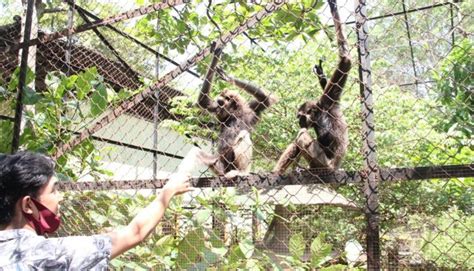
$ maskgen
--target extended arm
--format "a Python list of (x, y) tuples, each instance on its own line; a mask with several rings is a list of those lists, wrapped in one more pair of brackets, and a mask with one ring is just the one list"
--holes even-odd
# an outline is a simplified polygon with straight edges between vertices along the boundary
[(206, 109), (211, 112), (215, 112), (215, 111), (217, 107), (218, 106), (216, 102), (211, 99), (210, 98), (209, 93), (212, 87), (212, 84), (217, 64), (219, 60), (222, 50), (220, 49), (215, 49), (211, 63), (208, 70), (200, 93), (198, 99), (198, 104), (201, 108)]
[(340, 17), (337, 9), (336, 0), (328, 0), (335, 26), (338, 46), (340, 60), (336, 69), (330, 80), (326, 85), (323, 96), (320, 103), (328, 109), (340, 100), (343, 88), (346, 82), (348, 74), (351, 68), (351, 60), (348, 48), (347, 38), (344, 36), (343, 29)]
[(172, 175), (155, 200), (137, 214), (133, 220), (125, 227), (108, 233), (112, 240), (112, 249), (111, 258), (115, 258), (117, 256), (134, 247), (144, 240), (155, 228), (162, 218), (169, 203), (173, 196), (184, 193), (191, 190), (189, 181), (187, 176), (182, 174)]
[(277, 101), (273, 96), (266, 94), (263, 90), (256, 86), (248, 82), (232, 77), (228, 75), (219, 67), (217, 69), (218, 74), (223, 80), (232, 84), (244, 90), (248, 93), (256, 98), (256, 100), (252, 100), (249, 104), (252, 109), (257, 113), (257, 115), (261, 113), (264, 109), (269, 107)]

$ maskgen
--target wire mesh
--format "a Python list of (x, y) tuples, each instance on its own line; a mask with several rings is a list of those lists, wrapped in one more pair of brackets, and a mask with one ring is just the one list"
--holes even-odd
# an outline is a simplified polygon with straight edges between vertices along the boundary
[[(29, 67), (26, 71), (20, 148), (44, 152), (55, 157), (66, 196), (62, 208), (64, 224), (57, 236), (97, 234), (128, 223), (159, 191), (169, 174), (185, 168), (191, 173), (196, 190), (173, 200), (164, 221), (144, 243), (111, 261), (111, 269), (190, 269), (319, 269), (328, 268), (377, 269), (434, 268), (473, 269), (472, 178), (473, 174), (472, 115), (474, 107), (472, 93), (472, 4), (467, 2), (411, 1), (379, 1), (367, 4), (367, 15), (353, 1), (338, 1), (338, 6), (353, 63), (339, 104), (347, 122), (349, 146), (339, 169), (334, 172), (325, 168), (308, 169), (310, 163), (301, 158), (282, 175), (271, 174), (275, 164), (300, 130), (296, 113), (302, 103), (320, 98), (322, 91), (312, 68), (320, 59), (329, 78), (338, 65), (337, 35), (329, 6), (322, 1), (283, 2), (205, 1), (80, 1), (63, 1), (37, 1), (33, 32), (33, 43), (22, 44), (24, 14), (20, 12), (22, 4), (7, 1), (0, 19), (0, 126), (0, 152), (9, 152), (12, 147), (21, 48), (29, 45)], [(258, 86), (279, 100), (262, 112), (255, 127), (245, 127), (251, 134), (251, 171), (233, 178), (215, 175), (206, 165), (188, 162), (197, 149), (215, 155), (218, 151), (224, 123), (196, 104), (213, 56), (218, 48), (223, 49), (218, 66), (230, 76)], [(237, 92), (247, 103), (254, 97), (215, 74), (209, 97), (213, 102), (225, 89)], [(370, 66), (363, 66), (361, 47), (357, 34), (357, 14), (361, 15), (367, 37), (366, 56), (370, 56)], [(360, 106), (365, 94), (360, 85), (370, 88), (374, 104)], [(363, 188), (368, 180), (378, 185), (378, 190)], [(357, 72), (369, 73), (371, 85)], [(375, 135), (375, 141), (363, 146), (369, 135)], [(380, 258), (372, 258), (379, 248)]]

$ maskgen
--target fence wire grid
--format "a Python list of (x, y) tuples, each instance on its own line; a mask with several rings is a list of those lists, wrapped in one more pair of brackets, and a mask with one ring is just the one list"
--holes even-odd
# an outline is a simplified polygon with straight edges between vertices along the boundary
[[(473, 147), (473, 55), (474, 3), (469, 1), (339, 0), (337, 5), (352, 62), (339, 105), (347, 123), (348, 146), (340, 166), (315, 168), (302, 156), (280, 175), (273, 172), (282, 153), (295, 141), (300, 130), (296, 112), (303, 103), (320, 99), (322, 89), (312, 67), (321, 64), (329, 79), (338, 66), (337, 30), (327, 1), (212, 1), (166, 0), (162, 1), (74, 0), (24, 1), (2, 0), (0, 10), (0, 154), (25, 149), (42, 152), (55, 158), (65, 197), (62, 208), (63, 225), (56, 236), (91, 235), (129, 223), (136, 213), (153, 200), (171, 173), (184, 169), (192, 175), (195, 190), (174, 200), (156, 231), (142, 244), (110, 262), (112, 270), (228, 270), (336, 270), (423, 269), (474, 270)], [(240, 139), (249, 143), (243, 152), (251, 163), (250, 170), (218, 176), (207, 166), (197, 162), (197, 151), (215, 154), (219, 151), (227, 122), (220, 122), (216, 115), (197, 105), (203, 85), (212, 84), (211, 92), (204, 95), (214, 102), (225, 91), (231, 90), (247, 102), (254, 98), (224, 75), (259, 87), (277, 101), (260, 114), (254, 127), (244, 127), (251, 134)], [(222, 53), (216, 67), (211, 60), (220, 48)], [(211, 81), (205, 74), (218, 68), (226, 74), (217, 72)], [(312, 128), (307, 132), (315, 141), (318, 136)]]

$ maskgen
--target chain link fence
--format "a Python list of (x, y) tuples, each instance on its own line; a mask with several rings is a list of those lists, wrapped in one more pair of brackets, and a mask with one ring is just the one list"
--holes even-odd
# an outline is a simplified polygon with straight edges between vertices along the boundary
[[(26, 149), (43, 152), (55, 158), (65, 197), (62, 209), (64, 223), (58, 236), (91, 235), (128, 223), (138, 211), (152, 201), (170, 174), (184, 168), (190, 170), (196, 190), (174, 200), (166, 214), (166, 218), (147, 241), (111, 262), (111, 269), (253, 269), (329, 269), (333, 270), (358, 269), (449, 269), (468, 270), (474, 268), (473, 163), (473, 4), (468, 1), (337, 1), (352, 63), (339, 105), (348, 125), (349, 145), (341, 166), (335, 171), (325, 168), (311, 168), (303, 158), (282, 175), (271, 173), (281, 154), (295, 139), (300, 129), (296, 115), (301, 104), (318, 99), (322, 92), (312, 67), (319, 62), (330, 78), (338, 63), (337, 34), (328, 4), (322, 1), (147, 1), (83, 0), (7, 1), (0, 4), (3, 11), (0, 17), (0, 153)], [(254, 129), (250, 128), (253, 155), (250, 173), (234, 177), (217, 176), (206, 166), (188, 161), (197, 150), (218, 153), (220, 132), (225, 124), (196, 104), (215, 50), (224, 49), (218, 66), (229, 75), (255, 85), (279, 100), (261, 114)], [(225, 90), (237, 91), (247, 102), (254, 98), (216, 75), (209, 96), (213, 101)]]

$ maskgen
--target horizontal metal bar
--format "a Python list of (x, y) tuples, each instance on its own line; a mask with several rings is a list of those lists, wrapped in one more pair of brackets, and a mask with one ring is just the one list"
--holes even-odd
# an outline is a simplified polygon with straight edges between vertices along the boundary
[[(410, 13), (426, 10), (448, 5), (452, 5), (452, 3), (450, 2), (446, 2), (442, 3), (431, 5), (413, 9), (407, 10), (406, 12), (402, 11), (394, 13), (381, 15), (379, 16), (371, 17), (367, 18), (367, 21), (376, 20), (386, 18), (393, 17)], [(348, 22), (343, 23), (347, 25), (351, 24), (355, 24), (357, 22), (353, 21), (350, 21)], [(334, 25), (329, 25), (329, 27), (334, 27)]]
[[(363, 171), (355, 172), (351, 172), (340, 170), (333, 172), (326, 170), (302, 170), (304, 171), (290, 173), (289, 175), (279, 176), (271, 174), (254, 174), (228, 179), (221, 177), (213, 177), (195, 178), (191, 180), (194, 187), (202, 188), (209, 187), (217, 188), (222, 187), (235, 187), (246, 189), (253, 187), (260, 188), (265, 188), (283, 185), (293, 185), (297, 184), (301, 185), (314, 184), (342, 184), (361, 183)], [(405, 168), (379, 169), (379, 177), (381, 181), (386, 182), (417, 180), (423, 180), (437, 178), (451, 178), (474, 177), (474, 164), (466, 165), (454, 165)], [(139, 189), (159, 189), (166, 183), (166, 179), (160, 179), (158, 180), (125, 180), (94, 182), (61, 182), (59, 185), (61, 190), (79, 191), (94, 190), (112, 190)]]
[[(177, 155), (149, 148), (121, 142), (110, 139), (100, 137), (96, 136), (91, 136), (92, 139), (95, 140), (102, 142), (125, 147), (137, 150), (144, 151), (164, 156), (177, 159), (182, 159), (185, 157)], [(76, 132), (74, 134), (78, 135), (80, 133)]]
[(430, 80), (428, 81), (424, 81), (416, 82), (408, 83), (400, 84), (397, 86), (402, 87), (416, 85), (429, 84), (434, 83), (437, 81)]
[(406, 168), (382, 169), (379, 173), (381, 181), (388, 182), (398, 181), (413, 180), (422, 180), (438, 178), (455, 178), (470, 177), (474, 177), (474, 164), (468, 164), (466, 165), (457, 165), (435, 166), (424, 167)]
[(0, 120), (3, 120), (14, 121), (15, 118), (13, 117), (2, 115), (0, 115)]

